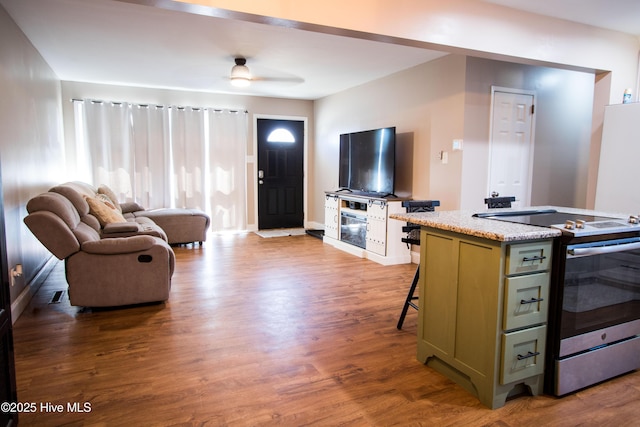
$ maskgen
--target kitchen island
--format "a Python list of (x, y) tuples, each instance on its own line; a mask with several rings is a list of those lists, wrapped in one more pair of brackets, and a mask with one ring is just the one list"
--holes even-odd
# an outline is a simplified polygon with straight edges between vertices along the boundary
[(460, 211), (396, 214), (391, 218), (421, 225), (418, 339), (417, 359), (453, 380), (477, 397), (485, 405), (491, 408), (503, 406), (507, 397), (527, 392), (535, 395), (542, 393), (543, 385), (549, 285), (553, 239), (563, 234), (560, 230), (473, 217), (473, 212)]
[(483, 404), (491, 408), (503, 406), (507, 398), (526, 392), (535, 395), (543, 391), (559, 396), (597, 383), (640, 367), (640, 313), (636, 306), (640, 284), (635, 273), (640, 266), (640, 219), (638, 215), (625, 215), (562, 207), (545, 206), (514, 209), (492, 209), (477, 215), (465, 211), (395, 214), (390, 218), (421, 225), (420, 246), (421, 250), (417, 356), (419, 360), (450, 378), (478, 397)]

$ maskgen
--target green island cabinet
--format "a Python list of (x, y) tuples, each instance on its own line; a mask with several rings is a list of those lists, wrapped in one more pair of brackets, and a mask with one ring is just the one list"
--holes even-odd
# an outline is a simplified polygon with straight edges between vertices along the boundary
[(546, 336), (552, 239), (516, 241), (498, 241), (422, 226), (421, 233), (421, 253), (419, 303), (418, 343), (417, 357), (423, 363), (448, 377), (479, 398), (481, 403), (493, 409), (504, 406), (506, 398), (528, 392), (534, 396), (542, 392)]

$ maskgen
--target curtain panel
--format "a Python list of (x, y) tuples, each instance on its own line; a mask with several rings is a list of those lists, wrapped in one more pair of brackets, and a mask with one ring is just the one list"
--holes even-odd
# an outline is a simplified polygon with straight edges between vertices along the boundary
[(121, 201), (134, 201), (149, 209), (173, 207), (202, 209), (212, 218), (211, 231), (234, 231), (246, 229), (246, 148), (248, 132), (247, 112), (218, 109), (108, 102), (89, 100), (74, 100), (74, 111), (76, 144), (74, 148), (79, 178), (95, 185), (106, 184), (114, 190)]

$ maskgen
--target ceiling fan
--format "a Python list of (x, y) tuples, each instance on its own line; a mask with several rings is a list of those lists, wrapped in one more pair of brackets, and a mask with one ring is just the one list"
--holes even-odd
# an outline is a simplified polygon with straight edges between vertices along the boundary
[(242, 57), (235, 57), (234, 59), (235, 65), (231, 68), (230, 80), (231, 84), (236, 87), (248, 87), (252, 82), (259, 81), (285, 82), (292, 83), (300, 83), (304, 82), (304, 79), (296, 77), (261, 77), (253, 76), (246, 64), (247, 62), (246, 58)]
[(249, 68), (245, 65), (246, 63), (246, 59), (242, 57), (236, 57), (234, 61), (235, 61), (235, 65), (232, 67), (230, 79), (232, 85), (238, 87), (246, 87), (250, 85), (252, 78)]

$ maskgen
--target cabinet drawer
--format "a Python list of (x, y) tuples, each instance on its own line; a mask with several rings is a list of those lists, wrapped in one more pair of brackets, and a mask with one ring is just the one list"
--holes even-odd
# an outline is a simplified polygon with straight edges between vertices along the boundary
[(542, 374), (544, 370), (544, 363), (546, 332), (546, 325), (508, 333), (502, 335), (502, 362), (500, 374), (500, 384), (506, 384), (521, 380), (536, 375)]
[(505, 296), (503, 322), (503, 330), (510, 330), (547, 322), (548, 308), (549, 282), (549, 272), (505, 278)]
[(527, 273), (539, 271), (544, 271), (548, 269), (551, 261), (552, 241), (543, 241), (541, 242), (534, 242), (518, 244), (512, 244), (507, 247), (507, 257), (505, 265), (505, 274), (509, 275)]

